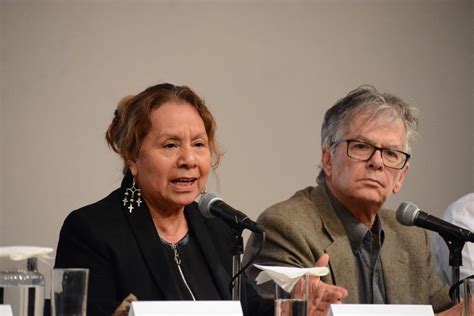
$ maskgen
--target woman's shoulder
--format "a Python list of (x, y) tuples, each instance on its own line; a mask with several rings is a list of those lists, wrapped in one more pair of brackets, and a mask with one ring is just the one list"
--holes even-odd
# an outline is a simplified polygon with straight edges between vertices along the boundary
[(76, 221), (83, 220), (94, 222), (105, 220), (109, 221), (113, 218), (120, 215), (121, 212), (120, 189), (116, 189), (107, 196), (98, 201), (84, 206), (72, 211), (68, 214), (66, 218), (65, 223), (69, 221)]
[(70, 247), (74, 248), (76, 244), (88, 244), (86, 248), (97, 247), (102, 247), (106, 244), (122, 244), (123, 240), (129, 237), (127, 233), (128, 224), (121, 205), (119, 190), (115, 190), (106, 197), (94, 203), (84, 206), (69, 213), (65, 219), (61, 228), (58, 249), (61, 248), (63, 253), (65, 248)]

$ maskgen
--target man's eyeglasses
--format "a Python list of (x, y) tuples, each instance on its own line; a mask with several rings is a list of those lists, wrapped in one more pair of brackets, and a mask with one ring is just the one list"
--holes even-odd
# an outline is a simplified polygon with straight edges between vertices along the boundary
[(388, 148), (378, 147), (368, 143), (352, 139), (342, 140), (343, 141), (334, 142), (333, 145), (337, 145), (341, 143), (347, 143), (347, 155), (351, 158), (362, 161), (366, 161), (370, 160), (376, 151), (380, 151), (382, 155), (383, 166), (394, 169), (402, 169), (407, 163), (411, 156), (410, 154), (397, 150)]

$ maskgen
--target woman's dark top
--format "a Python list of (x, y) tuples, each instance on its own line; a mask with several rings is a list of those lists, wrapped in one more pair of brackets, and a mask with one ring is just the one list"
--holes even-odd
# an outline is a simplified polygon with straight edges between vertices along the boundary
[(174, 273), (178, 283), (179, 296), (181, 300), (222, 300), (222, 299), (211, 277), (211, 273), (208, 267), (192, 232), (185, 235), (185, 237), (175, 244), (171, 244), (163, 240), (162, 241), (165, 246), (165, 256)]

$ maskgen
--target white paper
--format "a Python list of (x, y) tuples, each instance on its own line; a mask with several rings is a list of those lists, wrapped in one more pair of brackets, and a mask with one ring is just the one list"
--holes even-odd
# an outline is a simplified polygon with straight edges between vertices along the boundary
[(296, 267), (268, 266), (265, 266), (254, 264), (255, 267), (262, 270), (258, 275), (255, 280), (258, 285), (266, 282), (272, 280), (276, 283), (282, 288), (289, 293), (290, 293), (295, 285), (301, 277), (305, 275), (318, 276), (324, 276), (329, 273), (329, 269), (326, 267), (300, 268)]
[(433, 316), (434, 313), (431, 305), (410, 305), (406, 304), (402, 305), (392, 304), (334, 304), (330, 306), (329, 316), (388, 316), (386, 315), (395, 316)]
[(28, 246), (9, 246), (7, 247), (0, 247), (0, 257), (10, 257), (11, 260), (16, 261), (22, 260), (30, 258), (35, 257), (46, 259), (52, 259), (48, 254), (53, 252), (53, 248), (42, 247)]
[(239, 301), (132, 301), (129, 316), (147, 316), (151, 315), (162, 316), (182, 316), (211, 315), (234, 316), (243, 316), (242, 308)]
[(10, 305), (0, 305), (0, 316), (13, 316), (12, 310)]

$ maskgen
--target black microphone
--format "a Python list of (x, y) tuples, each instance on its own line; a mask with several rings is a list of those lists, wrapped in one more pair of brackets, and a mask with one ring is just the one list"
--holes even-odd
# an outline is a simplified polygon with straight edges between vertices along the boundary
[(414, 225), (423, 228), (436, 232), (443, 236), (461, 241), (465, 241), (474, 242), (474, 234), (468, 230), (445, 221), (420, 210), (417, 205), (412, 202), (402, 202), (396, 212), (397, 221), (403, 225), (410, 226)]
[(209, 218), (218, 217), (222, 219), (227, 223), (232, 226), (236, 228), (244, 229), (248, 229), (253, 232), (260, 233), (264, 231), (264, 229), (256, 223), (250, 219), (247, 215), (233, 208), (224, 202), (217, 194), (213, 193), (205, 193), (201, 198), (199, 202), (199, 208), (202, 215)]

